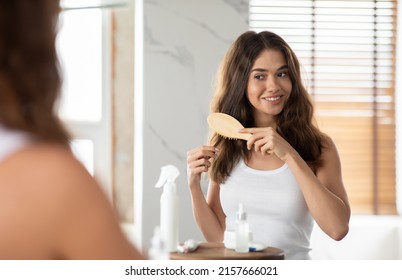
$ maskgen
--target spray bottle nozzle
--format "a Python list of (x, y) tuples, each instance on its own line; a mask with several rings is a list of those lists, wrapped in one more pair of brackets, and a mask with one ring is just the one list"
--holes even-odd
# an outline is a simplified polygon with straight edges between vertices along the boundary
[(174, 186), (176, 178), (178, 177), (180, 173), (177, 167), (173, 165), (166, 165), (161, 168), (161, 172), (160, 177), (158, 181), (155, 186), (157, 189), (168, 184), (165, 183), (173, 184)]

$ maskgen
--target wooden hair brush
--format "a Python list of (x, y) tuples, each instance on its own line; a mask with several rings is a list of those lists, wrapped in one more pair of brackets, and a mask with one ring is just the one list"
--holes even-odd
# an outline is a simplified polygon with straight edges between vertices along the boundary
[(236, 119), (230, 115), (223, 113), (213, 113), (208, 116), (207, 121), (211, 129), (218, 134), (226, 138), (231, 139), (238, 139), (247, 140), (253, 135), (249, 133), (241, 133), (237, 131), (245, 127)]

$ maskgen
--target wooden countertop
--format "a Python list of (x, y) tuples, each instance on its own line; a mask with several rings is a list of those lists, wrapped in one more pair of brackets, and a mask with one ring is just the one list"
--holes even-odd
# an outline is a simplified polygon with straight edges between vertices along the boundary
[(272, 247), (268, 247), (262, 251), (258, 251), (245, 253), (238, 253), (233, 250), (225, 248), (223, 243), (201, 243), (196, 251), (188, 253), (171, 253), (170, 256), (172, 260), (284, 260), (284, 251), (278, 248)]

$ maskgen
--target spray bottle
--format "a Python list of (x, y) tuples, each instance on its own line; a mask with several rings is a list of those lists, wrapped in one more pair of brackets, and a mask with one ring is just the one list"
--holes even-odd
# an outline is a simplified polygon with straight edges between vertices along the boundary
[(177, 248), (179, 244), (178, 239), (178, 214), (179, 200), (178, 196), (176, 192), (176, 188), (175, 179), (180, 175), (179, 171), (176, 166), (171, 165), (167, 165), (162, 167), (160, 177), (155, 187), (160, 189), (163, 185), (163, 192), (160, 199), (160, 226), (161, 236), (165, 246), (166, 252), (177, 252)]

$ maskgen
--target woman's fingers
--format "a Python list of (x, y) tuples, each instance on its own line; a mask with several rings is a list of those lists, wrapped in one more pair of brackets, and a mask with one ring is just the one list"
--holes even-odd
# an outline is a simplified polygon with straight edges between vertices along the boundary
[(272, 128), (268, 127), (266, 128), (248, 128), (247, 130), (251, 131), (255, 131), (247, 142), (247, 147), (249, 150), (253, 149), (256, 151), (261, 151), (262, 147), (269, 145), (265, 148), (272, 149), (272, 145), (273, 141), (272, 140), (275, 134), (275, 132)]
[(217, 149), (213, 147), (209, 146), (202, 146), (189, 151), (187, 157), (188, 173), (189, 176), (202, 174), (200, 173), (205, 172), (209, 171), (208, 170), (211, 165), (210, 159), (217, 156)]
[(274, 141), (264, 138), (263, 139), (257, 140), (254, 144), (254, 149), (256, 152), (260, 152), (263, 154), (271, 154), (273, 153), (276, 146), (274, 145)]
[(253, 149), (257, 152), (261, 152), (263, 154), (273, 154), (278, 145), (280, 136), (277, 133), (272, 127), (266, 127), (264, 128), (246, 128), (239, 131), (241, 132), (252, 133), (252, 137), (247, 141), (247, 147), (249, 150)]
[(209, 146), (202, 146), (189, 151), (187, 154), (187, 162), (189, 162), (200, 159), (201, 158), (211, 158), (216, 156), (217, 154), (217, 149), (213, 147)]
[(204, 158), (200, 158), (202, 159), (199, 159), (195, 161), (189, 163), (189, 167), (193, 169), (197, 168), (201, 166), (209, 168), (211, 164), (212, 163), (208, 160), (210, 159)]
[(272, 154), (274, 152), (272, 147), (270, 146), (272, 145), (266, 144), (262, 146), (260, 150), (262, 154)]

